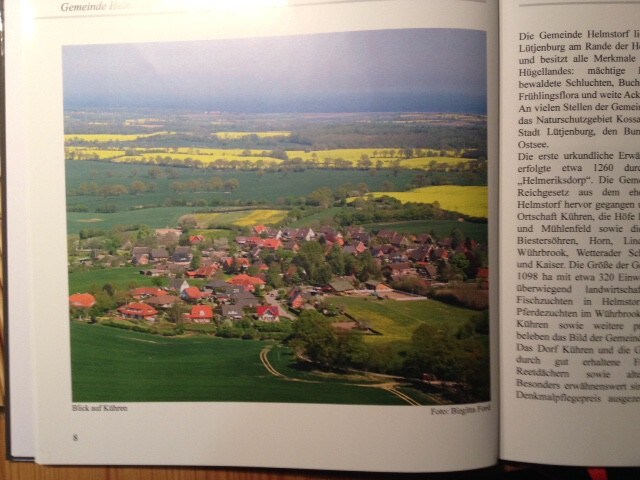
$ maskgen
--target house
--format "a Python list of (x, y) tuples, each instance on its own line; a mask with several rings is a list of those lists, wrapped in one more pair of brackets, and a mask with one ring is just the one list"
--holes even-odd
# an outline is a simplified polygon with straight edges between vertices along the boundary
[(198, 287), (189, 287), (181, 291), (180, 298), (190, 303), (194, 303), (199, 301), (209, 296), (209, 294), (201, 291)]
[(147, 247), (134, 247), (132, 250), (132, 264), (137, 265), (147, 265), (150, 260), (151, 248)]
[(117, 308), (118, 312), (125, 318), (132, 319), (149, 320), (153, 321), (158, 313), (156, 309), (149, 305), (144, 303), (136, 302), (132, 302)]
[(132, 297), (136, 299), (142, 299), (154, 296), (163, 295), (164, 291), (156, 287), (139, 287), (133, 289), (129, 292)]
[(229, 298), (234, 304), (239, 305), (241, 304), (246, 307), (253, 307), (257, 306), (260, 302), (256, 296), (249, 292), (242, 291), (240, 292), (234, 292), (229, 295)]
[(289, 240), (285, 242), (284, 241), (283, 248), (290, 251), (291, 251), (295, 253), (299, 252), (300, 248), (300, 246), (298, 242), (294, 240)]
[(227, 319), (236, 320), (241, 320), (244, 314), (242, 308), (238, 306), (232, 305), (222, 305), (220, 308), (222, 317)]
[(302, 293), (299, 289), (295, 288), (288, 294), (287, 299), (287, 304), (292, 308), (299, 310), (303, 307), (306, 301)]
[(253, 292), (266, 284), (266, 283), (263, 279), (245, 274), (241, 274), (233, 277), (229, 279), (229, 283), (233, 285), (243, 286), (246, 291)]
[(281, 229), (275, 228), (269, 228), (267, 231), (267, 237), (270, 238), (277, 239), (281, 239), (283, 235), (283, 233)]
[(267, 306), (258, 306), (256, 310), (258, 320), (271, 323), (275, 323), (280, 321), (279, 316), (279, 306), (269, 305)]
[(209, 305), (197, 305), (192, 307), (190, 313), (185, 315), (186, 317), (194, 323), (211, 323), (214, 317), (213, 308)]
[(172, 295), (162, 295), (158, 296), (152, 297), (146, 300), (146, 303), (155, 307), (156, 308), (168, 309), (172, 307), (176, 303), (180, 301), (179, 298)]
[(192, 245), (197, 245), (202, 243), (205, 242), (206, 238), (202, 235), (192, 235), (190, 236), (189, 237), (189, 243)]
[(367, 249), (363, 242), (359, 241), (353, 244), (349, 245), (348, 245), (343, 248), (344, 253), (358, 256), (357, 255), (361, 254), (367, 250)]
[(175, 250), (173, 255), (171, 256), (171, 260), (176, 263), (181, 263), (185, 264), (190, 263), (193, 257), (191, 250), (191, 247), (187, 246), (178, 246)]
[(253, 231), (258, 235), (260, 235), (263, 233), (267, 232), (268, 228), (266, 226), (262, 225), (257, 225), (253, 227)]
[(180, 293), (191, 285), (185, 280), (176, 278), (176, 279), (171, 280), (167, 289), (171, 291), (175, 291)]
[(418, 248), (411, 250), (408, 255), (408, 259), (417, 262), (426, 262), (430, 260), (433, 247), (430, 245), (423, 245)]
[(297, 231), (295, 238), (299, 240), (305, 241), (309, 241), (313, 240), (316, 236), (315, 232), (310, 228), (303, 228)]
[(383, 271), (384, 275), (390, 277), (403, 276), (412, 274), (417, 273), (410, 262), (403, 262), (401, 263), (394, 263), (388, 264), (383, 267)]
[(262, 241), (262, 247), (268, 249), (276, 250), (280, 248), (282, 248), (283, 245), (281, 240), (277, 239), (267, 238)]
[(187, 272), (188, 275), (195, 278), (210, 278), (216, 274), (219, 268), (218, 264), (215, 263), (207, 265), (203, 265), (194, 271)]
[(92, 294), (86, 293), (79, 293), (70, 295), (69, 299), (70, 307), (75, 308), (87, 310), (93, 307), (96, 303), (96, 298)]
[(153, 248), (155, 249), (151, 249), (150, 255), (149, 257), (150, 261), (156, 262), (165, 261), (169, 259), (170, 257), (169, 252), (164, 248)]
[(365, 286), (367, 290), (371, 290), (377, 294), (380, 295), (393, 292), (394, 289), (387, 285), (381, 282), (373, 280), (369, 280), (365, 282)]
[(424, 262), (417, 262), (417, 271), (423, 275), (427, 278), (435, 280), (438, 275), (438, 271), (436, 266), (430, 263)]
[(230, 286), (226, 281), (219, 279), (214, 279), (209, 282), (204, 286), (204, 290), (213, 292), (213, 291)]
[(351, 293), (356, 289), (348, 280), (344, 279), (338, 279), (329, 283), (327, 287), (331, 291), (336, 294), (346, 294)]
[(235, 264), (239, 271), (246, 271), (250, 266), (251, 265), (249, 259), (243, 257), (239, 257), (234, 259)]

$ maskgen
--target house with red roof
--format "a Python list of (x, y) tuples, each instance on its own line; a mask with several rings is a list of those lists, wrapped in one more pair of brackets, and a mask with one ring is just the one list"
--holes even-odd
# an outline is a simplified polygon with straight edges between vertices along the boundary
[(190, 320), (194, 323), (212, 323), (214, 316), (213, 307), (209, 305), (197, 305), (192, 307), (190, 313), (185, 314), (186, 318)]
[(93, 307), (96, 303), (96, 298), (92, 294), (86, 293), (79, 293), (70, 295), (69, 299), (70, 307), (75, 308), (87, 310)]
[(200, 266), (197, 270), (187, 272), (187, 275), (194, 278), (210, 278), (214, 276), (218, 272), (219, 266), (217, 263), (212, 263), (212, 264)]
[(153, 321), (158, 313), (156, 309), (147, 304), (138, 302), (132, 302), (117, 308), (118, 311), (124, 318), (150, 320)]
[(301, 291), (297, 287), (288, 294), (287, 298), (287, 302), (290, 307), (298, 310), (302, 308), (306, 302), (306, 300), (303, 296)]
[(209, 293), (202, 292), (198, 287), (192, 286), (185, 289), (181, 292), (180, 297), (187, 302), (194, 303), (199, 301), (210, 296)]
[(192, 235), (189, 237), (189, 241), (191, 245), (195, 245), (203, 243), (206, 239), (203, 235)]
[(143, 299), (149, 297), (161, 295), (165, 293), (164, 291), (156, 287), (139, 287), (131, 290), (130, 293), (131, 296), (136, 299)]
[(235, 276), (228, 280), (229, 284), (243, 286), (246, 291), (253, 292), (257, 289), (266, 284), (266, 283), (263, 279), (245, 274), (241, 274)]
[(280, 321), (279, 307), (272, 305), (268, 305), (266, 306), (257, 306), (256, 311), (258, 320), (271, 323), (275, 323)]
[(264, 248), (276, 250), (283, 247), (283, 242), (279, 239), (271, 238), (263, 239), (262, 246)]

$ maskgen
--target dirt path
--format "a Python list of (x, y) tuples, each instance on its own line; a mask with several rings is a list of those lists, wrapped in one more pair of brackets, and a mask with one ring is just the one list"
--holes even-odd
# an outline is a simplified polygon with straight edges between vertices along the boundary
[[(372, 384), (360, 384), (352, 383), (346, 384), (352, 386), (382, 389), (394, 395), (409, 404), (415, 406), (419, 406), (421, 404), (408, 395), (396, 389), (400, 384), (397, 382), (387, 382)], [(295, 381), (309, 383), (323, 383), (307, 380), (291, 378), (284, 375), (275, 369), (268, 360), (268, 354), (271, 350), (273, 346), (265, 346), (260, 352), (259, 356), (262, 363), (266, 370), (272, 375), (276, 377), (291, 381)]]

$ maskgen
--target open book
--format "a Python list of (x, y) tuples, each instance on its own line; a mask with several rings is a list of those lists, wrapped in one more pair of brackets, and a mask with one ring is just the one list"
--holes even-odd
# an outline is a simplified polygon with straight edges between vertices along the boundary
[(610, 1), (478, 0), (52, 1), (27, 0), (5, 3), (6, 131), (5, 196), (10, 456), (50, 464), (210, 465), (404, 472), (463, 470), (493, 465), (500, 459), (554, 464), (627, 466), (639, 464), (640, 378), (640, 226), (638, 222), (640, 106), (640, 3)]

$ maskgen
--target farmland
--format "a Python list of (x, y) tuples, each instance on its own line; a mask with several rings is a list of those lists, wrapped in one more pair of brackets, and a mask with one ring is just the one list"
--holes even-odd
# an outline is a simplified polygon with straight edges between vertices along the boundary
[[(370, 114), (235, 114), (198, 112), (68, 110), (65, 140), (69, 290), (95, 299), (91, 306), (70, 304), (74, 401), (245, 401), (401, 405), (408, 402), (382, 388), (362, 388), (381, 382), (381, 375), (390, 375), (396, 387), (418, 404), (465, 402), (488, 398), (487, 332), (480, 314), (487, 304), (466, 305), (466, 298), (487, 299), (487, 180), (486, 119), (483, 115), (400, 113)], [(445, 382), (439, 390), (420, 382), (425, 371)], [(454, 305), (434, 300), (442, 287), (449, 286)], [(403, 296), (420, 296), (415, 302), (394, 300)], [(455, 285), (464, 285), (471, 293), (462, 296)], [(289, 297), (299, 295), (303, 304), (294, 306)], [(133, 292), (144, 285), (151, 293)]]
[(454, 333), (474, 312), (467, 309), (457, 308), (431, 300), (407, 301), (381, 300), (374, 300), (367, 297), (363, 298), (355, 297), (333, 297), (328, 302), (341, 307), (353, 317), (364, 322), (371, 328), (382, 335), (367, 336), (366, 341), (377, 344), (399, 343), (407, 343), (416, 327), (426, 322), (438, 329)]
[(290, 381), (270, 375), (259, 360), (260, 351), (266, 346), (265, 342), (220, 339), (211, 337), (167, 338), (105, 327), (71, 323), (72, 344), (73, 402), (204, 401), (280, 402), (401, 405), (405, 403), (382, 389), (360, 387), (358, 381), (351, 384), (344, 379), (320, 381), (319, 377), (295, 370), (291, 353), (284, 349), (277, 349), (271, 356), (274, 364), (287, 377), (306, 381)]
[[(160, 163), (177, 163), (194, 164), (205, 167), (254, 169), (279, 167), (285, 163), (285, 159), (276, 157), (274, 153), (263, 150), (247, 149), (201, 148), (143, 148), (139, 147), (125, 150), (121, 148), (99, 148), (101, 142), (125, 142), (127, 138), (138, 140), (135, 135), (112, 135), (99, 135), (69, 136), (69, 143), (80, 141), (97, 145), (93, 147), (71, 146), (66, 147), (66, 156), (75, 160), (110, 160), (121, 163), (155, 164)], [(466, 169), (473, 160), (458, 156), (452, 151), (443, 151), (441, 155), (427, 155), (407, 157), (402, 149), (379, 150), (368, 148), (355, 148), (351, 149), (334, 149), (314, 151), (303, 151), (293, 150), (287, 151), (287, 158), (293, 161), (299, 161), (318, 168), (372, 168), (380, 169), (401, 167), (430, 170), (436, 168), (444, 169), (451, 168)], [(216, 137), (240, 140), (244, 137), (236, 132), (227, 134), (216, 134)], [(104, 137), (109, 140), (88, 140), (96, 137)]]
[(385, 195), (395, 198), (404, 203), (410, 202), (421, 203), (429, 203), (438, 202), (443, 209), (462, 213), (476, 217), (482, 217), (486, 218), (488, 213), (488, 192), (487, 187), (479, 186), (435, 186), (431, 187), (424, 187), (403, 192), (374, 192), (372, 196), (377, 197)]

